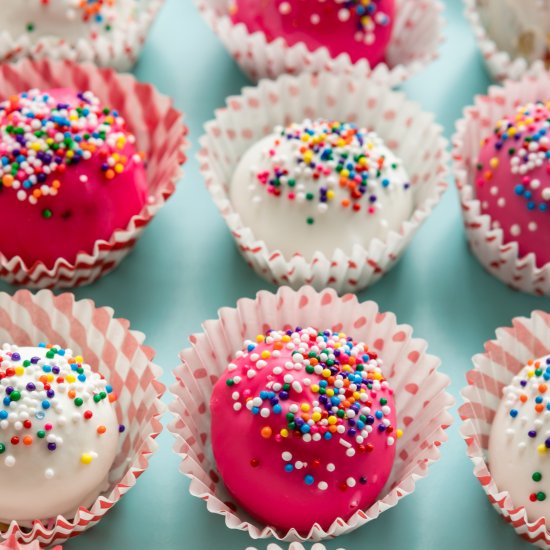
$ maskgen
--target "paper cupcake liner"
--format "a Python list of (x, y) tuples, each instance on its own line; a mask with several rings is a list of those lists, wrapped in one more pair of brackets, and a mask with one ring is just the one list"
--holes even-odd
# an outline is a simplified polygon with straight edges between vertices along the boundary
[[(305, 546), (298, 542), (293, 542), (286, 548), (282, 547), (274, 543), (268, 544), (267, 546), (267, 550), (307, 550)], [(319, 543), (316, 543), (311, 546), (310, 550), (327, 550), (323, 544)], [(261, 550), (255, 547), (247, 547), (246, 550)], [(337, 550), (345, 550), (341, 548)]]
[(466, 17), (472, 26), (478, 46), (480, 50), (489, 73), (494, 80), (501, 82), (505, 80), (517, 80), (527, 75), (536, 75), (545, 71), (545, 63), (541, 60), (531, 63), (522, 57), (513, 58), (508, 52), (500, 50), (494, 41), (489, 36), (481, 21), (477, 8), (479, 0), (464, 0)]
[[(198, 157), (207, 188), (230, 229), (239, 250), (249, 264), (258, 274), (274, 284), (298, 288), (305, 284), (313, 286), (319, 290), (328, 286), (340, 292), (356, 292), (375, 282), (396, 263), (417, 230), (439, 201), (447, 186), (447, 142), (442, 136), (442, 128), (433, 122), (434, 116), (421, 111), (420, 106), (406, 99), (402, 93), (392, 92), (387, 87), (369, 80), (324, 73), (320, 75), (303, 74), (296, 77), (284, 75), (275, 81), (262, 81), (257, 87), (244, 89), (241, 96), (231, 97), (226, 102), (227, 108), (216, 112), (216, 119), (206, 124)], [(276, 125), (317, 118), (353, 122), (376, 132), (385, 140), (386, 145), (402, 159), (410, 178), (415, 196), (415, 210), (411, 218), (403, 223), (397, 232), (391, 232), (384, 241), (373, 239), (367, 249), (356, 245), (350, 255), (337, 249), (330, 258), (318, 251), (310, 261), (300, 254), (285, 258), (279, 251), (269, 249), (265, 242), (256, 240), (252, 228), (245, 226), (230, 202), (229, 189), (232, 176), (244, 152), (261, 138), (271, 133)]]
[[(348, 294), (340, 298), (331, 288), (318, 293), (311, 287), (305, 287), (296, 292), (285, 286), (275, 294), (263, 291), (254, 299), (240, 299), (235, 309), (226, 308), (220, 309), (218, 319), (204, 322), (203, 333), (190, 336), (191, 346), (180, 353), (181, 363), (174, 371), (176, 382), (170, 389), (175, 398), (169, 408), (176, 418), (168, 427), (177, 439), (173, 449), (182, 459), (179, 470), (191, 480), (190, 491), (192, 495), (204, 500), (210, 512), (223, 515), (228, 528), (245, 531), (254, 539), (273, 537), (286, 541), (317, 541), (349, 532), (376, 518), (414, 490), (416, 481), (427, 475), (428, 466), (439, 458), (439, 446), (448, 439), (445, 430), (453, 421), (448, 411), (454, 400), (445, 390), (451, 380), (437, 370), (441, 360), (426, 353), (427, 342), (412, 337), (412, 327), (397, 324), (394, 314), (380, 312), (374, 302), (359, 303), (355, 295)], [(293, 530), (287, 532), (260, 524), (234, 503), (218, 475), (210, 444), (210, 397), (215, 383), (245, 339), (264, 333), (270, 328), (286, 329), (300, 325), (321, 327), (348, 333), (358, 340), (366, 342), (381, 355), (385, 364), (385, 374), (395, 391), (398, 425), (403, 427), (404, 435), (397, 442), (395, 463), (390, 477), (377, 502), (368, 509), (356, 512), (346, 523), (339, 517), (326, 532), (316, 523), (305, 538)]]
[(442, 16), (443, 6), (439, 0), (397, 0), (395, 27), (387, 52), (387, 63), (381, 63), (372, 68), (366, 59), (353, 64), (346, 53), (334, 58), (324, 46), (312, 52), (302, 42), (290, 47), (282, 38), (269, 43), (264, 33), (259, 32), (249, 33), (245, 24), (233, 24), (228, 12), (229, 1), (225, 0), (195, 0), (196, 5), (208, 24), (218, 36), (244, 72), (254, 81), (264, 78), (276, 78), (284, 73), (294, 74), (325, 71), (341, 74), (348, 74), (358, 78), (370, 77), (392, 87), (401, 84), (438, 57), (438, 48), (443, 39), (443, 31), (444, 21)]
[(118, 421), (127, 427), (121, 438), (121, 446), (110, 473), (110, 488), (100, 496), (89, 509), (81, 508), (71, 519), (60, 516), (47, 522), (35, 522), (30, 530), (15, 523), (0, 527), (0, 538), (9, 540), (14, 538), (20, 543), (29, 544), (35, 541), (44, 546), (64, 541), (79, 534), (98, 523), (113, 505), (135, 484), (138, 477), (147, 469), (150, 455), (158, 448), (154, 440), (162, 429), (160, 418), (166, 408), (159, 399), (166, 389), (158, 380), (163, 371), (152, 362), (154, 351), (143, 344), (144, 334), (130, 330), (128, 320), (115, 318), (111, 308), (96, 308), (91, 300), (75, 301), (73, 294), (65, 293), (56, 297), (51, 291), (43, 290), (34, 295), (26, 290), (20, 290), (12, 296), (0, 292), (0, 342), (14, 342), (21, 346), (35, 345), (42, 341), (54, 343), (80, 352), (92, 367), (107, 378), (119, 397), (115, 405)]
[(530, 360), (550, 353), (550, 314), (540, 311), (534, 311), (529, 318), (521, 317), (513, 319), (511, 327), (499, 328), (496, 332), (496, 339), (485, 343), (485, 353), (479, 354), (473, 357), (474, 369), (467, 373), (468, 386), (461, 392), (464, 402), (458, 411), (463, 421), (460, 431), (467, 444), (467, 452), (474, 465), (474, 474), (479, 481), (493, 506), (516, 531), (521, 536), (541, 548), (550, 549), (550, 532), (546, 527), (544, 517), (534, 522), (529, 522), (524, 507), (513, 504), (508, 491), (498, 489), (491, 475), (488, 463), (488, 448), (491, 425), (501, 400), (503, 390)]
[[(13, 535), (8, 539), (0, 543), (0, 548), (6, 550), (41, 550), (40, 542), (34, 541), (29, 544), (21, 543), (17, 541), (17, 536)], [(58, 546), (52, 547), (51, 550), (62, 550), (62, 548), (59, 544)]]
[(99, 34), (93, 41), (81, 38), (76, 42), (70, 42), (54, 37), (44, 37), (36, 41), (32, 40), (27, 33), (17, 37), (6, 31), (0, 32), (0, 62), (16, 61), (26, 58), (37, 60), (46, 58), (79, 62), (90, 62), (99, 66), (110, 67), (120, 71), (129, 71), (137, 61), (151, 26), (165, 0), (141, 0), (138, 14), (135, 20), (126, 25), (123, 32), (119, 30), (113, 31), (107, 36)]
[(514, 289), (538, 295), (550, 295), (550, 263), (538, 268), (533, 253), (520, 257), (517, 241), (505, 242), (503, 230), (491, 228), (491, 217), (481, 213), (481, 202), (476, 199), (474, 186), (477, 162), (483, 139), (491, 135), (497, 121), (515, 111), (520, 105), (547, 97), (550, 86), (550, 73), (545, 72), (537, 76), (528, 76), (517, 82), (508, 81), (503, 87), (491, 87), (487, 96), (476, 96), (474, 105), (464, 110), (464, 118), (456, 123), (457, 130), (453, 138), (453, 171), (460, 198), (467, 239), (474, 254), (487, 271)]
[(151, 85), (138, 82), (135, 78), (129, 75), (119, 75), (111, 69), (99, 69), (90, 64), (79, 65), (69, 61), (24, 60), (14, 65), (8, 64), (0, 65), (0, 99), (31, 89), (72, 88), (78, 90), (91, 90), (104, 102), (122, 113), (131, 132), (135, 135), (138, 149), (145, 153), (147, 161), (146, 169), (149, 188), (149, 200), (140, 213), (132, 217), (127, 227), (116, 231), (109, 240), (97, 240), (92, 253), (79, 252), (73, 264), (60, 257), (51, 269), (41, 262), (28, 267), (20, 257), (7, 258), (0, 253), (0, 278), (9, 283), (37, 288), (66, 288), (89, 284), (115, 268), (134, 246), (145, 228), (175, 190), (176, 184), (182, 173), (180, 166), (186, 161), (187, 129), (181, 122), (181, 113), (174, 109), (170, 99), (157, 92)]

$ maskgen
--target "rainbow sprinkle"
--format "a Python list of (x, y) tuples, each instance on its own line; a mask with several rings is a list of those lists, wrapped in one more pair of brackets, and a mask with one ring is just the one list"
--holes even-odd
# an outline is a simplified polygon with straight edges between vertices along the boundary
[[(500, 120), (495, 127), (494, 134), (497, 138), (494, 144), (496, 155), (489, 160), (489, 167), (480, 163), (477, 167), (478, 172), (477, 185), (480, 187), (491, 182), (501, 163), (497, 155), (503, 150), (507, 152), (511, 174), (517, 176), (514, 185), (515, 195), (523, 199), (525, 206), (528, 210), (545, 212), (549, 210), (550, 188), (543, 188), (539, 195), (537, 191), (541, 188), (541, 181), (528, 175), (533, 171), (542, 166), (546, 166), (546, 171), (550, 175), (550, 137), (548, 133), (550, 129), (550, 102), (536, 102), (519, 107), (515, 115)], [(489, 138), (481, 144), (487, 145)]]
[[(12, 451), (16, 447), (30, 447), (34, 445), (42, 445), (50, 452), (56, 452), (63, 444), (63, 438), (56, 436), (56, 426), (65, 424), (67, 420), (63, 415), (70, 412), (59, 409), (55, 395), (66, 394), (73, 402), (74, 408), (71, 412), (71, 421), (94, 422), (94, 410), (105, 400), (110, 403), (115, 403), (117, 396), (101, 375), (94, 372), (81, 356), (72, 357), (72, 352), (57, 346), (47, 345), (42, 343), (37, 346), (46, 350), (44, 358), (36, 356), (24, 359), (16, 346), (5, 345), (0, 355), (0, 455), (5, 466), (12, 467), (17, 463)], [(93, 454), (84, 453), (80, 460), (83, 465), (90, 464), (95, 458)], [(105, 426), (97, 424), (96, 431), (99, 437), (108, 431)], [(14, 434), (11, 438), (2, 440), (2, 436), (8, 429)], [(52, 478), (54, 473), (50, 468), (45, 471), (45, 478)], [(124, 431), (124, 426), (120, 425), (119, 432)]]
[[(61, 186), (59, 177), (70, 167), (98, 156), (102, 159), (99, 175), (110, 181), (124, 172), (129, 159), (122, 152), (126, 145), (135, 143), (135, 137), (126, 131), (124, 119), (117, 112), (101, 105), (99, 99), (90, 92), (79, 92), (73, 105), (58, 102), (49, 94), (34, 89), (8, 99), (0, 104), (0, 189), (11, 189), (16, 192), (19, 200), (37, 204), (39, 199), (44, 196), (57, 194)], [(136, 154), (131, 159), (141, 163), (141, 157)], [(81, 180), (84, 184), (88, 178), (82, 175)]]
[[(275, 134), (279, 136), (268, 150), (263, 153), (262, 164), (268, 163), (268, 169), (252, 169), (253, 176), (270, 196), (285, 198), (290, 201), (299, 202), (317, 201), (319, 214), (325, 213), (331, 204), (354, 213), (363, 211), (374, 215), (380, 207), (379, 198), (381, 190), (390, 191), (400, 185), (405, 190), (410, 190), (410, 183), (394, 176), (397, 170), (401, 170), (401, 164), (397, 159), (387, 160), (388, 151), (380, 137), (351, 123), (320, 120), (311, 121), (307, 120), (300, 124), (295, 123), (285, 128), (275, 128)], [(316, 221), (308, 216), (306, 223), (311, 224)], [(304, 184), (304, 180), (308, 182), (308, 189)]]
[[(542, 419), (550, 410), (550, 357), (542, 360), (529, 360), (527, 369), (523, 371), (513, 384), (505, 389), (505, 397), (508, 407), (508, 414), (514, 423), (520, 423), (527, 436), (527, 440), (519, 442), (519, 448), (523, 450), (530, 446), (532, 450), (546, 456), (550, 451), (550, 439), (547, 432), (542, 429)], [(530, 408), (534, 409), (537, 418), (534, 426), (523, 427), (526, 416), (520, 413)], [(546, 500), (546, 491), (541, 490), (535, 485), (529, 497), (532, 502)], [(536, 484), (540, 483), (543, 477), (541, 472), (536, 471), (531, 474), (531, 480)]]
[[(239, 366), (232, 362), (228, 368), (230, 375), (225, 382), (234, 402), (233, 408), (236, 413), (246, 412), (262, 418), (261, 438), (274, 438), (281, 443), (290, 438), (300, 438), (304, 443), (335, 440), (342, 445), (345, 455), (351, 458), (357, 454), (373, 452), (375, 446), (369, 440), (369, 434), (374, 431), (385, 434), (386, 445), (392, 446), (403, 433), (393, 427), (388, 417), (392, 410), (386, 398), (379, 395), (381, 388), (390, 388), (381, 371), (382, 362), (374, 351), (342, 333), (298, 327), (294, 330), (268, 332), (264, 335), (258, 335), (255, 341), (248, 341), (236, 356)], [(326, 481), (316, 479), (313, 471), (305, 472), (306, 465), (282, 447), (281, 466), (288, 473), (302, 471), (300, 475), (308, 486), (315, 484), (321, 491), (328, 488)], [(281, 359), (280, 366), (273, 367), (265, 387), (252, 394), (245, 381), (255, 378), (260, 370), (267, 367), (267, 360), (276, 360), (290, 351), (292, 360)], [(367, 478), (363, 475), (343, 481), (342, 490), (352, 487), (357, 483), (367, 483)], [(332, 463), (322, 468), (330, 473), (337, 469)], [(253, 458), (250, 466), (259, 467), (259, 461)], [(322, 463), (316, 458), (311, 465), (317, 467)], [(283, 428), (275, 427), (283, 418)]]
[[(368, 45), (374, 44), (376, 40), (375, 32), (377, 27), (386, 27), (391, 23), (391, 19), (389, 15), (383, 11), (380, 7), (382, 0), (332, 0), (333, 4), (337, 4), (338, 10), (337, 15), (340, 22), (356, 21), (354, 35), (357, 41), (361, 41)], [(318, 2), (320, 5), (318, 11), (313, 8), (310, 17), (311, 24), (315, 25), (320, 24), (322, 20), (325, 2)], [(282, 16), (287, 16), (292, 14), (292, 7), (291, 2), (285, 1), (281, 1), (278, 8), (279, 12)]]

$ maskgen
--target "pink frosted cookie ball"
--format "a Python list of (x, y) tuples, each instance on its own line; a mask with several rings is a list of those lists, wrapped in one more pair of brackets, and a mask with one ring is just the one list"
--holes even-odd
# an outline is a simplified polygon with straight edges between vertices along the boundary
[(263, 523), (284, 530), (294, 528), (305, 536), (316, 522), (325, 530), (339, 517), (346, 521), (357, 511), (367, 509), (376, 501), (390, 474), (395, 457), (395, 440), (401, 433), (396, 428), (396, 415), (393, 392), (382, 372), (382, 361), (367, 346), (341, 333), (298, 328), (287, 331), (271, 331), (253, 341), (247, 341), (215, 385), (211, 401), (212, 426), (211, 431), (213, 452), (220, 473), (228, 490), (242, 507)]
[(519, 107), (516, 113), (499, 121), (492, 135), (484, 141), (479, 158), (476, 186), (476, 194), (481, 204), (482, 213), (490, 216), (492, 228), (501, 228), (507, 243), (514, 241), (518, 243), (520, 258), (530, 253), (535, 253), (537, 267), (541, 267), (550, 261), (550, 103), (540, 102)]
[(135, 138), (129, 131), (121, 115), (105, 106), (90, 92), (77, 92), (66, 88), (44, 91), (33, 90), (12, 97), (0, 103), (0, 209), (4, 231), (0, 232), (0, 252), (9, 259), (19, 255), (28, 267), (40, 261), (51, 268), (59, 257), (74, 263), (79, 252), (92, 253), (97, 240), (109, 240), (115, 231), (126, 227), (132, 217), (140, 212), (146, 203), (148, 194), (145, 167), (136, 147)]
[(346, 52), (354, 63), (366, 57), (372, 67), (384, 60), (387, 47), (391, 37), (396, 9), (395, 0), (351, 0), (347, 1), (337, 0), (232, 0), (230, 9), (234, 23), (244, 23), (250, 32), (263, 32), (269, 42), (281, 37), (290, 46), (303, 42), (311, 52), (325, 46), (333, 58)]

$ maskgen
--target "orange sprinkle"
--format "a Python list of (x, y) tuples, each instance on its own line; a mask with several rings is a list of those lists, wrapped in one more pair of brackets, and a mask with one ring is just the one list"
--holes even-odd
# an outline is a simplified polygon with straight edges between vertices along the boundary
[(544, 409), (544, 408), (543, 404), (537, 404), (535, 407), (536, 412), (541, 413)]
[(106, 427), (102, 425), (101, 425), (97, 427), (97, 433), (100, 434), (100, 435), (105, 433), (106, 431)]
[(545, 384), (540, 384), (538, 388), (539, 392), (541, 393), (545, 393), (547, 390), (547, 385)]
[(23, 444), (27, 446), (32, 445), (33, 441), (33, 437), (28, 435), (23, 438)]
[(261, 436), (266, 439), (270, 438), (272, 435), (272, 428), (268, 426), (266, 426), (261, 429)]
[(70, 390), (69, 390), (68, 394), (69, 398), (74, 399), (76, 395), (76, 391), (72, 389)]

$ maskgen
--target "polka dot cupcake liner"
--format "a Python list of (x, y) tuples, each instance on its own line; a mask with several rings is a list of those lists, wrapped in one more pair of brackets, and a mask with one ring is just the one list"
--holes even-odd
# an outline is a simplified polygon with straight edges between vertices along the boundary
[(68, 61), (41, 60), (37, 61), (24, 60), (16, 64), (0, 64), (0, 99), (31, 89), (72, 88), (79, 91), (91, 91), (106, 104), (116, 109), (123, 115), (130, 130), (136, 137), (137, 148), (145, 153), (149, 198), (141, 212), (132, 217), (127, 227), (117, 230), (110, 239), (96, 241), (93, 252), (80, 252), (72, 263), (60, 257), (51, 269), (39, 262), (29, 266), (19, 257), (8, 258), (0, 253), (0, 279), (12, 284), (38, 288), (70, 288), (91, 283), (114, 269), (133, 248), (146, 227), (173, 193), (182, 173), (180, 168), (186, 160), (187, 138), (187, 129), (182, 122), (182, 115), (173, 107), (170, 99), (156, 91), (151, 85), (138, 82), (133, 76), (118, 74), (111, 69), (100, 69), (90, 64), (78, 64)]
[(81, 38), (74, 42), (70, 42), (55, 36), (46, 36), (37, 40), (33, 40), (31, 32), (16, 36), (8, 31), (0, 31), (0, 62), (11, 62), (26, 58), (35, 60), (44, 59), (70, 60), (76, 62), (90, 62), (102, 67), (111, 67), (119, 71), (127, 71), (131, 69), (138, 59), (150, 29), (165, 0), (140, 0), (139, 5), (139, 11), (133, 20), (124, 26), (124, 31), (112, 31), (109, 35), (98, 34), (93, 41)]
[(508, 524), (509, 522), (519, 535), (541, 548), (550, 549), (550, 532), (546, 527), (545, 518), (541, 517), (537, 521), (529, 522), (524, 507), (512, 501), (508, 491), (498, 489), (491, 475), (488, 450), (491, 426), (503, 394), (503, 390), (530, 360), (550, 354), (550, 314), (540, 311), (534, 311), (529, 318), (521, 317), (513, 319), (512, 326), (496, 329), (496, 339), (484, 343), (485, 352), (473, 357), (474, 368), (467, 373), (468, 386), (461, 391), (464, 402), (458, 411), (463, 422), (460, 431), (467, 444), (467, 453), (474, 465), (474, 474), (480, 483), (490, 502)]
[(369, 77), (394, 87), (402, 83), (418, 72), (425, 66), (437, 58), (439, 46), (443, 39), (444, 20), (442, 16), (443, 6), (438, 0), (397, 0), (395, 28), (388, 49), (386, 63), (381, 63), (372, 68), (366, 59), (353, 64), (348, 54), (342, 54), (335, 58), (324, 47), (311, 52), (302, 42), (290, 47), (282, 38), (269, 43), (264, 33), (259, 32), (249, 33), (244, 23), (234, 24), (229, 15), (229, 2), (225, 0), (195, 0), (197, 7), (210, 27), (219, 37), (227, 49), (244, 72), (254, 81), (264, 78), (276, 78), (282, 74), (294, 74), (325, 71), (362, 78)]
[(50, 520), (34, 522), (32, 528), (26, 528), (13, 521), (9, 526), (0, 525), (0, 538), (21, 544), (39, 543), (42, 547), (60, 543), (79, 534), (98, 523), (103, 517), (135, 484), (139, 476), (147, 469), (150, 457), (157, 449), (155, 439), (162, 430), (160, 419), (166, 408), (160, 400), (166, 388), (158, 381), (163, 371), (153, 363), (154, 351), (143, 343), (145, 338), (143, 334), (132, 330), (127, 320), (115, 317), (111, 308), (96, 308), (91, 300), (76, 301), (72, 294), (67, 293), (56, 296), (46, 289), (34, 294), (22, 289), (12, 296), (0, 292), (0, 342), (15, 343), (20, 346), (35, 346), (39, 342), (49, 342), (79, 352), (92, 367), (107, 378), (118, 398), (114, 405), (118, 422), (126, 427), (122, 435), (118, 453), (109, 475), (110, 487), (100, 495), (89, 509), (80, 508), (74, 517), (57, 517)]
[[(453, 422), (448, 410), (455, 400), (445, 391), (451, 380), (437, 369), (441, 360), (427, 353), (427, 342), (413, 337), (411, 326), (397, 324), (394, 314), (380, 312), (375, 302), (359, 303), (355, 295), (350, 294), (340, 297), (330, 288), (318, 293), (311, 287), (304, 287), (297, 292), (285, 286), (275, 294), (264, 291), (258, 293), (255, 299), (240, 299), (235, 308), (221, 308), (216, 319), (203, 323), (204, 332), (190, 337), (191, 346), (180, 353), (181, 364), (174, 371), (176, 382), (170, 389), (175, 398), (169, 407), (175, 418), (168, 427), (177, 439), (173, 450), (181, 457), (180, 472), (191, 479), (190, 490), (192, 495), (203, 500), (210, 512), (224, 516), (227, 527), (245, 531), (254, 539), (273, 537), (289, 542), (314, 542), (350, 532), (375, 519), (384, 511), (394, 506), (405, 496), (413, 492), (416, 482), (427, 475), (429, 465), (439, 459), (439, 446), (447, 440), (446, 428)], [(391, 475), (377, 502), (368, 509), (357, 511), (347, 522), (338, 517), (326, 532), (315, 524), (305, 538), (293, 530), (284, 532), (273, 527), (260, 524), (234, 503), (217, 472), (210, 442), (210, 398), (214, 385), (244, 341), (270, 329), (285, 330), (295, 326), (325, 328), (344, 332), (374, 349), (384, 361), (386, 377), (395, 391), (398, 426), (403, 427), (404, 435), (397, 440), (396, 457)]]
[[(489, 73), (494, 80), (501, 82), (509, 79), (514, 80), (518, 80), (527, 75), (536, 75), (545, 71), (545, 65), (543, 60), (541, 60), (530, 63), (523, 57), (512, 57), (508, 52), (500, 50), (495, 42), (489, 35), (483, 24), (479, 11), (480, 0), (464, 0), (466, 17), (470, 23), (474, 33), (485, 64)], [(513, 32), (508, 25), (506, 28)]]
[[(340, 292), (356, 292), (374, 283), (395, 264), (418, 229), (438, 203), (447, 186), (447, 142), (442, 136), (442, 128), (433, 122), (433, 115), (423, 112), (419, 105), (408, 100), (404, 96), (368, 79), (361, 80), (324, 73), (320, 75), (303, 74), (296, 77), (284, 75), (275, 81), (261, 81), (257, 87), (244, 89), (241, 96), (228, 98), (225, 108), (216, 112), (216, 118), (205, 126), (206, 134), (201, 138), (199, 156), (200, 168), (211, 196), (225, 220), (241, 254), (252, 268), (271, 283), (299, 288), (306, 283), (320, 289), (330, 286)], [(314, 118), (351, 122), (374, 131), (383, 138), (386, 144), (403, 162), (411, 181), (415, 209), (410, 219), (405, 221), (397, 231), (391, 232), (385, 240), (373, 239), (367, 248), (356, 245), (350, 255), (338, 249), (330, 257), (318, 251), (310, 261), (299, 252), (288, 258), (276, 250), (270, 250), (265, 242), (257, 240), (251, 227), (246, 227), (233, 207), (229, 197), (229, 188), (232, 176), (243, 154), (261, 138), (271, 133), (276, 126)]]
[[(487, 96), (476, 96), (474, 105), (464, 109), (464, 118), (457, 122), (452, 151), (454, 177), (459, 193), (467, 239), (472, 251), (487, 271), (514, 289), (538, 295), (550, 295), (550, 263), (537, 267), (535, 255), (531, 253), (520, 258), (517, 241), (505, 242), (503, 230), (491, 226), (491, 218), (481, 213), (481, 202), (477, 200), (474, 186), (478, 159), (482, 140), (493, 134), (494, 126), (499, 120), (513, 112), (520, 106), (547, 97), (550, 84), (550, 74), (545, 72), (537, 76), (527, 76), (518, 82), (509, 81), (502, 87), (495, 86), (490, 88)], [(529, 231), (528, 227), (519, 229)]]

